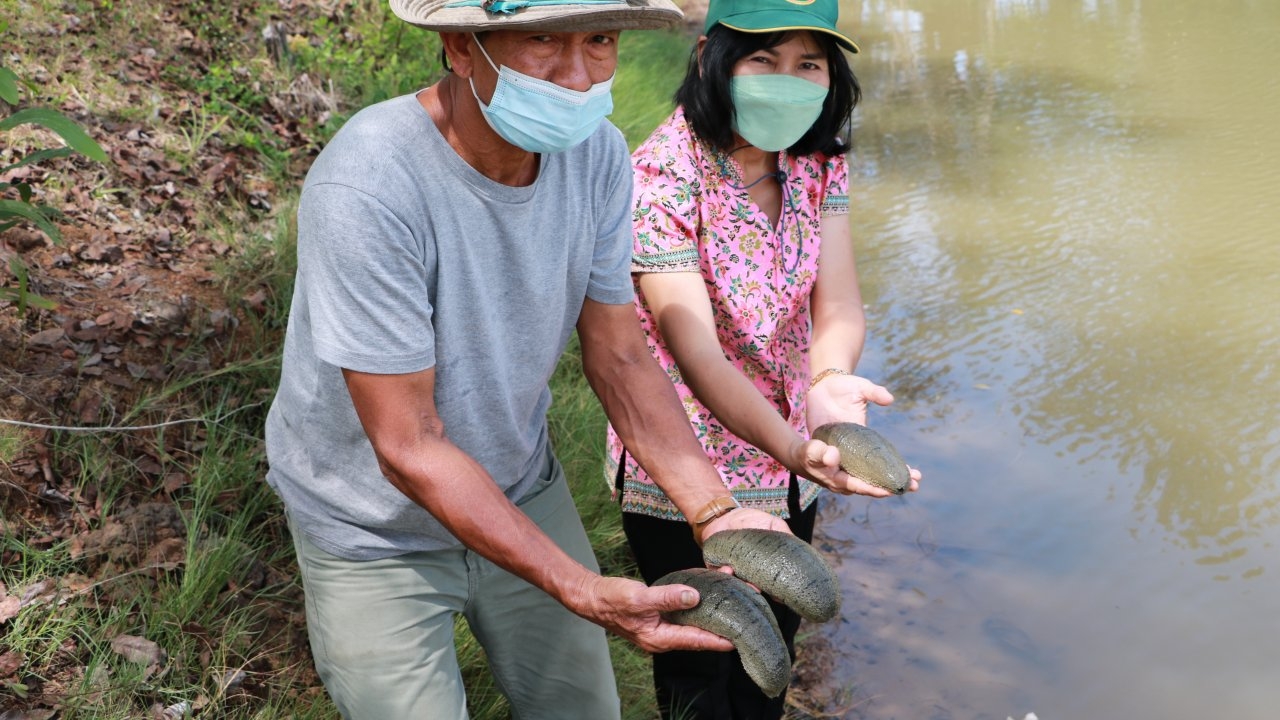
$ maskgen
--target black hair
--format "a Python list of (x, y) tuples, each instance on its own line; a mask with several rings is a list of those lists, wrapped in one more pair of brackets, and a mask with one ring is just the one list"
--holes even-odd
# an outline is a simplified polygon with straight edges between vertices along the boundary
[[(673, 100), (683, 108), (694, 134), (713, 147), (726, 152), (733, 150), (735, 110), (730, 93), (730, 81), (735, 63), (752, 53), (784, 43), (797, 31), (750, 33), (739, 31), (717, 24), (708, 33), (700, 58), (696, 48), (691, 54), (686, 75)], [(846, 152), (849, 147), (841, 136), (861, 95), (860, 87), (843, 52), (833, 36), (814, 30), (811, 34), (827, 54), (830, 88), (819, 117), (814, 124), (788, 151), (793, 156), (816, 154), (836, 155)]]

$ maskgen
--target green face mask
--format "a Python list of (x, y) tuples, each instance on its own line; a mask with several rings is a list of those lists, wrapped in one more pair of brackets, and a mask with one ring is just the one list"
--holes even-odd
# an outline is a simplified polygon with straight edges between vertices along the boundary
[(735, 110), (735, 131), (754, 147), (770, 152), (775, 152), (791, 146), (803, 136), (820, 116), (828, 88), (788, 74), (768, 74), (764, 75), (737, 75), (730, 78), (730, 91)]

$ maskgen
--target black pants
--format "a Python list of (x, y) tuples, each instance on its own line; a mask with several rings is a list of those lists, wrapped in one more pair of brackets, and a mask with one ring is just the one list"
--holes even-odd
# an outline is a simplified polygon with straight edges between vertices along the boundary
[[(654, 682), (662, 717), (666, 720), (675, 718), (695, 720), (777, 720), (784, 715), (785, 691), (776, 698), (768, 698), (746, 674), (737, 652), (673, 651), (653, 655)], [(623, 512), (622, 524), (642, 576), (648, 585), (672, 570), (706, 566), (688, 523)], [(817, 511), (817, 502), (804, 511), (799, 509), (797, 484), (793, 475), (790, 486), (788, 504), (790, 517), (788, 524), (794, 535), (811, 543)], [(768, 599), (794, 662), (794, 641), (801, 619), (795, 612)]]

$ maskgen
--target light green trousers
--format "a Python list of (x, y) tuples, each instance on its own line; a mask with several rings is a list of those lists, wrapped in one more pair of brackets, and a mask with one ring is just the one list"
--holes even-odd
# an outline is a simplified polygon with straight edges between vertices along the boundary
[[(486, 652), (498, 687), (508, 699), (516, 720), (606, 720), (620, 718), (620, 705), (604, 629), (572, 614), (545, 593), (464, 548), (410, 554), (374, 561), (353, 561), (335, 557), (312, 545), (301, 532), (293, 532), (305, 593), (309, 637), (318, 673), (335, 704), (347, 720), (467, 720), (466, 697), (454, 649), (454, 617), (461, 612)], [(543, 477), (519, 505), (560, 547), (588, 568), (599, 570), (559, 463), (549, 454)]]

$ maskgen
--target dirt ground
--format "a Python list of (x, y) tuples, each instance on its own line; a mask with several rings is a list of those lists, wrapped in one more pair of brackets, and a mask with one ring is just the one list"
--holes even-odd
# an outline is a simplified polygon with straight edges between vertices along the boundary
[[(66, 542), (76, 566), (75, 573), (22, 589), (0, 587), (0, 625), (43, 593), (76, 593), (103, 578), (174, 567), (184, 558), (187, 533), (173, 499), (182, 496), (205, 441), (201, 423), (141, 431), (95, 433), (109, 449), (111, 467), (88, 467), (66, 429), (172, 422), (201, 409), (178, 394), (157, 403), (157, 392), (263, 351), (249, 328), (266, 314), (271, 288), (227, 273), (243, 246), (275, 230), (280, 197), (295, 188), (274, 185), (261, 153), (229, 141), (230, 132), (197, 136), (211, 95), (181, 81), (205, 73), (241, 41), (208, 41), (190, 6), (167, 0), (128, 0), (113, 5), (119, 18), (132, 11), (155, 22), (146, 35), (103, 25), (108, 16), (77, 15), (73, 2), (20, 14), (0, 39), (0, 63), (28, 83), (19, 106), (56, 109), (89, 133), (110, 158), (105, 165), (77, 156), (32, 163), (0, 173), (0, 182), (29, 184), (33, 201), (60, 211), (60, 241), (22, 224), (0, 232), (0, 286), (15, 292), (23, 284), (15, 263), (25, 267), (26, 290), (54, 303), (53, 309), (19, 305), (12, 293), (0, 296), (0, 534), (40, 550)], [(282, 79), (248, 112), (299, 181), (314, 154), (323, 107)], [(24, 125), (0, 133), (0, 169), (40, 150), (62, 146), (59, 137), (41, 127)], [(62, 678), (75, 677), (78, 668), (58, 666), (66, 658), (41, 669), (42, 682), (30, 686), (28, 708), (54, 707)], [(282, 627), (294, 626), (297, 652), (280, 660), (295, 663), (306, 653), (301, 618), (287, 601), (275, 613)], [(0, 686), (17, 683), (20, 662), (0, 643)], [(246, 13), (243, 50), (267, 57), (260, 31)], [(278, 22), (300, 26), (321, 7), (298, 1)], [(286, 584), (258, 567), (247, 582)], [(20, 561), (20, 552), (0, 549), (0, 566)], [(104, 507), (101, 487), (114, 482), (112, 503)], [(140, 583), (125, 586), (145, 593), (147, 574), (139, 574)], [(0, 101), (0, 119), (16, 111)]]

